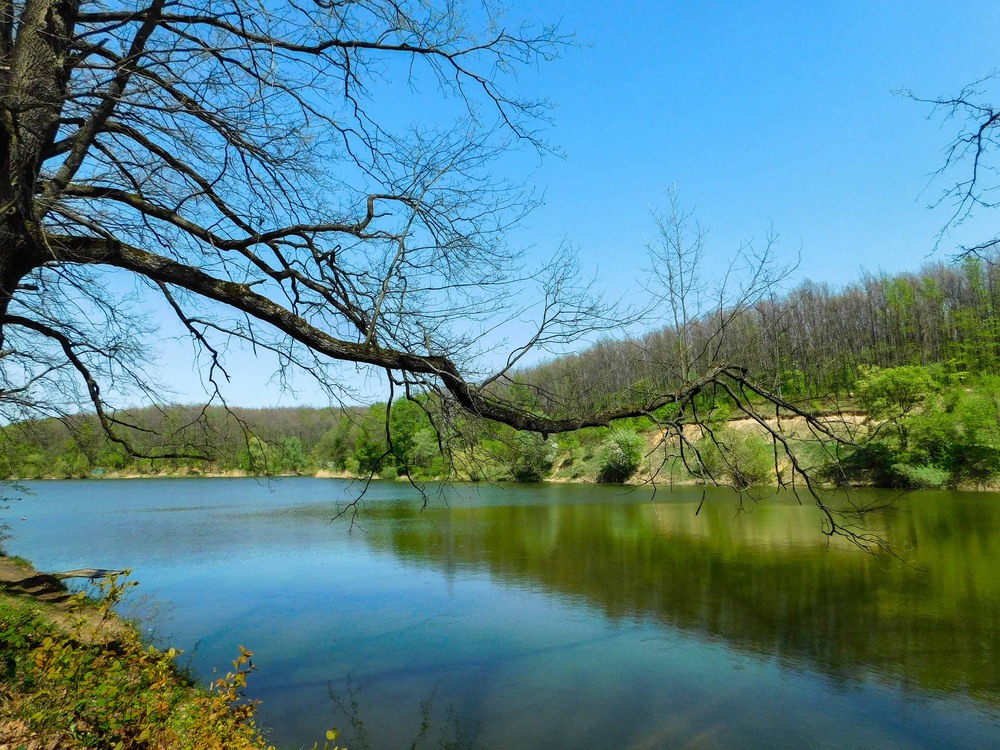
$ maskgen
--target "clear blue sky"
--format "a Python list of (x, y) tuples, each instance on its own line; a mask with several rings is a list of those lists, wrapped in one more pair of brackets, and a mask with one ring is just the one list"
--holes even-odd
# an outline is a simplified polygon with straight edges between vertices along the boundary
[[(956, 242), (984, 237), (1000, 216), (984, 214), (930, 256), (947, 213), (926, 208), (947, 184), (928, 181), (957, 125), (928, 118), (930, 108), (894, 93), (905, 88), (923, 96), (952, 95), (1000, 65), (1000, 3), (994, 2), (672, 2), (617, 3), (561, 0), (515, 5), (510, 18), (553, 24), (575, 34), (578, 45), (555, 62), (520, 76), (523, 91), (550, 97), (557, 106), (547, 138), (565, 153), (565, 159), (514, 157), (504, 167), (545, 191), (545, 204), (526, 220), (514, 237), (544, 255), (566, 238), (579, 247), (583, 263), (614, 295), (627, 294), (644, 262), (643, 241), (653, 230), (649, 209), (663, 204), (663, 189), (676, 183), (684, 203), (710, 231), (710, 256), (721, 259), (743, 239), (761, 236), (769, 220), (780, 235), (786, 258), (802, 253), (797, 277), (843, 285), (857, 278), (862, 270), (912, 270), (929, 259), (945, 260)], [(296, 402), (251, 373), (229, 393), (233, 402), (250, 406)], [(299, 399), (316, 404), (318, 397), (305, 387)], [(177, 396), (197, 400), (196, 391), (180, 387)], [(179, 366), (170, 380), (186, 379)], [(248, 363), (243, 372), (266, 370)]]
[[(563, 28), (575, 30), (582, 46), (541, 72), (541, 85), (559, 105), (551, 138), (567, 152), (566, 161), (549, 160), (536, 176), (547, 191), (547, 205), (527, 222), (532, 236), (552, 242), (565, 233), (611, 275), (629, 266), (620, 261), (633, 256), (640, 263), (643, 234), (652, 231), (647, 208), (662, 202), (662, 189), (673, 182), (710, 232), (712, 247), (720, 253), (759, 233), (770, 218), (789, 253), (801, 248), (801, 277), (847, 284), (863, 269), (912, 269), (925, 260), (947, 215), (926, 209), (946, 184), (927, 182), (955, 125), (927, 119), (931, 108), (893, 93), (907, 88), (922, 96), (953, 95), (1000, 64), (995, 48), (1000, 32), (1000, 2), (807, 2), (647, 3), (540, 2), (536, 15), (562, 18)], [(937, 257), (945, 258), (954, 241), (945, 243)]]

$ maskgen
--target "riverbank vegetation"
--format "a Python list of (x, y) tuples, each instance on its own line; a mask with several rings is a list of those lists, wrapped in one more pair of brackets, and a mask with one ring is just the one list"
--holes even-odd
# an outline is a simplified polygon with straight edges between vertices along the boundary
[[(96, 747), (123, 750), (224, 750), (265, 750), (270, 747), (253, 723), (254, 704), (242, 697), (248, 673), (253, 669), (250, 652), (241, 648), (230, 672), (214, 681), (209, 689), (196, 687), (176, 666), (177, 650), (161, 651), (143, 644), (136, 630), (113, 614), (112, 608), (132, 584), (117, 576), (103, 580), (99, 602), (76, 596), (36, 596), (15, 592), (21, 576), (27, 579), (51, 578), (0, 556), (4, 574), (0, 594), (0, 740), (7, 747), (37, 750), (56, 747), (67, 750)], [(8, 576), (9, 568), (21, 575)]]
[[(1000, 337), (995, 311), (1000, 307), (1000, 274), (994, 264), (968, 258), (962, 265), (930, 264), (916, 273), (869, 275), (839, 291), (807, 281), (781, 298), (765, 299), (733, 316), (709, 315), (632, 340), (602, 342), (584, 351), (519, 371), (504, 388), (504, 397), (529, 412), (557, 413), (566, 402), (594, 411), (614, 407), (669, 387), (658, 372), (682, 350), (694, 373), (709, 365), (691, 352), (707, 353), (713, 341), (728, 348), (711, 354), (711, 362), (726, 358), (750, 369), (796, 410), (816, 416), (847, 445), (818, 434), (792, 411), (775, 410), (768, 422), (780, 425), (794, 454), (817, 475), (831, 482), (918, 487), (994, 485), (1000, 472)], [(118, 419), (131, 425), (129, 443), (148, 455), (165, 445), (180, 445), (206, 459), (134, 459), (102, 430), (97, 416), (87, 414), (11, 425), (0, 431), (0, 477), (23, 479), (139, 475), (324, 474), (418, 479), (449, 478), (496, 481), (642, 481), (720, 481), (742, 487), (765, 483), (790, 472), (789, 460), (775, 460), (774, 435), (731, 394), (713, 386), (694, 398), (688, 444), (664, 438), (657, 419), (670, 418), (671, 404), (649, 415), (619, 421), (615, 428), (588, 428), (548, 437), (469, 415), (443, 414), (440, 400), (420, 395), (362, 408), (224, 409), (220, 407), (171, 406), (119, 412)], [(741, 393), (750, 403), (767, 399)]]

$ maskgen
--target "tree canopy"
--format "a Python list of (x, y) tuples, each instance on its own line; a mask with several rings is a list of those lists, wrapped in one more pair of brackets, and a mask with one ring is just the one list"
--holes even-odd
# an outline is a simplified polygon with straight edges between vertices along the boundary
[[(517, 143), (544, 149), (537, 130), (546, 105), (507, 92), (516, 70), (556, 55), (566, 41), (554, 28), (509, 30), (499, 13), (446, 3), (342, 2), (84, 2), (80, 0), (30, 0), (1, 4), (0, 182), (0, 333), (4, 408), (47, 410), (81, 381), (109, 433), (116, 427), (107, 390), (150, 390), (154, 382), (145, 346), (154, 327), (142, 314), (152, 294), (164, 299), (193, 341), (210, 391), (228, 374), (223, 351), (234, 336), (276, 353), (284, 366), (305, 368), (333, 393), (340, 383), (331, 361), (382, 367), (396, 386), (434, 390), (480, 416), (538, 432), (557, 432), (643, 413), (684, 398), (683, 392), (653, 394), (628, 408), (559, 418), (533, 412), (502, 396), (501, 381), (526, 351), (622, 323), (575, 279), (572, 259), (564, 254), (534, 273), (505, 242), (505, 230), (531, 203), (523, 190), (490, 176), (490, 159)], [(536, 330), (497, 373), (478, 370), (472, 320), (491, 326), (525, 311), (510, 302), (528, 282), (540, 285)], [(437, 86), (414, 124), (398, 125), (382, 105), (398, 75)], [(685, 393), (738, 370), (719, 366), (678, 385)], [(122, 271), (134, 277), (135, 287), (121, 284)]]
[[(748, 246), (746, 284), (735, 297), (719, 292), (712, 312), (701, 308), (690, 265), (701, 253), (677, 244), (688, 229), (683, 211), (664, 216), (655, 263), (677, 264), (654, 275), (671, 288), (664, 294), (682, 335), (678, 359), (659, 363), (671, 377), (629, 388), (627, 401), (596, 409), (527, 395), (511, 374), (528, 351), (577, 341), (582, 334), (619, 329), (626, 320), (579, 279), (571, 252), (561, 251), (543, 268), (534, 268), (506, 241), (507, 231), (534, 203), (530, 191), (491, 172), (494, 157), (516, 147), (546, 150), (541, 134), (547, 103), (517, 95), (517, 73), (559, 54), (568, 41), (557, 29), (524, 27), (488, 5), (467, 8), (451, 1), (311, 0), (298, 3), (198, 0), (0, 0), (0, 407), (6, 420), (70, 412), (83, 390), (106, 433), (130, 455), (143, 455), (128, 439), (139, 427), (115, 409), (114, 395), (144, 393), (153, 404), (162, 401), (150, 348), (157, 330), (147, 311), (167, 308), (186, 331), (208, 391), (221, 399), (219, 384), (230, 376), (225, 352), (235, 338), (277, 356), (281, 368), (306, 370), (335, 398), (341, 391), (343, 362), (384, 370), (393, 398), (432, 393), (440, 420), (456, 405), (476, 417), (545, 436), (637, 416), (658, 419), (684, 461), (702, 461), (686, 426), (700, 421), (697, 398), (709, 389), (718, 392), (774, 436), (774, 449), (796, 463), (783, 435), (761, 416), (761, 405), (801, 417), (819, 438), (842, 440), (810, 412), (755, 383), (744, 364), (722, 358), (721, 337), (784, 273)], [(489, 371), (479, 356), (480, 333), (531, 314), (534, 330)], [(692, 326), (713, 314), (717, 330), (696, 352)], [(147, 453), (153, 457), (200, 455), (201, 447), (186, 444)], [(524, 288), (536, 290), (532, 303), (522, 304)]]

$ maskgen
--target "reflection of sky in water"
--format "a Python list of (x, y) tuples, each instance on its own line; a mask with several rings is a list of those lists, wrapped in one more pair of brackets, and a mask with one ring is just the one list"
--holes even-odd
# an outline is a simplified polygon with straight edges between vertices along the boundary
[(32, 483), (35, 495), (16, 502), (8, 513), (16, 534), (7, 547), (50, 570), (89, 566), (134, 568), (142, 591), (156, 601), (155, 631), (186, 650), (195, 672), (207, 678), (215, 664), (225, 669), (240, 643), (252, 649), (260, 669), (250, 683), (278, 743), (310, 746), (329, 726), (349, 727), (330, 695), (356, 700), (373, 748), (409, 746), (420, 727), (420, 702), (431, 701), (432, 740), (459, 732), (491, 747), (591, 747), (981, 747), (998, 745), (998, 585), (993, 574), (1000, 556), (997, 497), (924, 495), (881, 522), (910, 558), (911, 566), (824, 545), (813, 510), (769, 499), (736, 518), (731, 497), (716, 492), (696, 517), (697, 492), (645, 494), (609, 487), (457, 488), (422, 512), (412, 489), (403, 484), (373, 484), (357, 526), (331, 519), (346, 498), (343, 481), (301, 479), (262, 483), (246, 480), (177, 480)]

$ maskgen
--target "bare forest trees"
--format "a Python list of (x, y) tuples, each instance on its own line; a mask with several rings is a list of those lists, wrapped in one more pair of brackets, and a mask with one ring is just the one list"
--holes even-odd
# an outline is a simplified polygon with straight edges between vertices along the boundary
[[(866, 365), (890, 368), (910, 365), (937, 366), (955, 378), (983, 374), (1000, 374), (1000, 265), (970, 257), (960, 265), (933, 263), (912, 272), (894, 275), (870, 274), (838, 290), (809, 280), (781, 294), (750, 297), (747, 303), (719, 309), (710, 305), (689, 324), (685, 347), (697, 352), (696, 367), (707, 367), (709, 362), (727, 361), (753, 372), (757, 383), (768, 383), (787, 400), (800, 402), (829, 397), (845, 398)], [(648, 390), (661, 390), (678, 381), (678, 336), (673, 325), (631, 341), (607, 341), (568, 358), (541, 365), (522, 375), (548, 393), (559, 394), (572, 386), (577, 401), (594, 407), (615, 398), (624, 384), (645, 383)]]
[[(794, 268), (780, 263), (775, 254), (777, 235), (770, 226), (762, 242), (746, 241), (729, 253), (724, 263), (710, 264), (705, 256), (708, 231), (695, 220), (693, 212), (683, 207), (676, 186), (667, 191), (667, 210), (663, 213), (654, 212), (657, 233), (646, 243), (652, 284), (646, 288), (652, 295), (657, 316), (669, 322), (659, 335), (674, 337), (673, 352), (665, 358), (662, 349), (654, 355), (657, 366), (677, 382), (687, 382), (694, 372), (704, 371), (719, 361), (735, 362), (734, 356), (721, 356), (729, 344), (727, 340), (741, 317), (770, 296), (778, 293)], [(741, 341), (744, 346), (751, 342)]]

